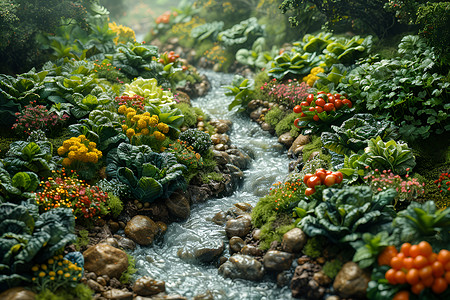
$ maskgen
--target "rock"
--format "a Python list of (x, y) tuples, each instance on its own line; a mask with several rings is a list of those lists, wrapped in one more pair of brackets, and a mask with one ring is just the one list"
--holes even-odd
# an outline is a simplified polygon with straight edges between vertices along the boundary
[(253, 208), (251, 204), (242, 202), (238, 203), (235, 203), (234, 206), (242, 211), (247, 212), (245, 213), (250, 213)]
[(316, 152), (312, 152), (309, 157), (308, 160), (309, 161), (313, 159), (317, 156), (321, 154), (320, 153), (319, 151), (314, 151)]
[(220, 144), (220, 143), (225, 145), (229, 143), (229, 136), (226, 134), (222, 134), (216, 133), (211, 136), (212, 143), (216, 145), (216, 144)]
[(209, 263), (215, 261), (221, 255), (225, 248), (224, 242), (221, 240), (214, 240), (216, 241), (190, 242), (186, 243), (185, 247), (181, 248), (177, 251), (177, 255), (182, 259), (187, 260), (194, 260), (205, 263)]
[(344, 298), (361, 298), (365, 296), (368, 285), (370, 278), (356, 263), (352, 262), (346, 262), (343, 266), (337, 275), (334, 281), (333, 286), (338, 295)]
[(265, 131), (269, 131), (273, 130), (272, 126), (266, 122), (263, 122), (261, 125), (261, 129)]
[(251, 160), (250, 156), (244, 153), (237, 149), (229, 149), (225, 152), (228, 153), (230, 158), (229, 163), (230, 163), (236, 166), (240, 169), (244, 170), (247, 169), (249, 164)]
[(180, 91), (178, 91), (176, 92), (177, 96), (178, 97), (176, 97), (180, 104), (181, 103), (186, 103), (190, 105), (191, 105), (191, 100), (188, 94), (184, 92)]
[(210, 291), (206, 291), (205, 293), (194, 296), (193, 300), (214, 300), (214, 296), (212, 292)]
[(103, 243), (107, 244), (116, 248), (120, 248), (119, 247), (118, 241), (114, 238), (108, 238), (101, 241), (101, 243)]
[(129, 292), (130, 291), (125, 291), (117, 289), (112, 289), (102, 293), (102, 296), (106, 298), (106, 299), (117, 300), (132, 300), (133, 298), (133, 293)]
[(332, 280), (330, 280), (332, 279), (328, 276), (321, 270), (321, 271), (314, 273), (313, 278), (319, 285), (325, 286), (330, 284)]
[(226, 149), (225, 145), (226, 147), (226, 145), (220, 143), (214, 146), (214, 148), (215, 150), (220, 151), (225, 151)]
[(235, 219), (228, 220), (225, 227), (225, 230), (227, 234), (228, 238), (230, 238), (234, 236), (237, 236), (243, 238), (251, 231), (251, 217), (243, 215), (244, 216), (240, 216)]
[(262, 256), (264, 251), (254, 246), (250, 245), (246, 245), (240, 250), (241, 254), (252, 256)]
[(0, 299), (5, 300), (33, 300), (36, 298), (36, 294), (33, 292), (29, 290), (24, 287), (13, 287), (1, 293), (0, 294)]
[(319, 285), (319, 283), (313, 279), (314, 273), (321, 271), (321, 266), (310, 262), (307, 262), (302, 265), (296, 267), (294, 274), (292, 278), (290, 286), (292, 294), (292, 297), (296, 298), (315, 299), (323, 299), (325, 292), (325, 288)]
[(132, 218), (127, 224), (125, 228), (125, 235), (132, 240), (141, 245), (150, 245), (153, 241), (155, 236), (159, 231), (159, 229), (155, 222), (146, 216), (138, 215)]
[(101, 277), (97, 277), (97, 281), (96, 279), (97, 283), (98, 283), (103, 286), (106, 286), (107, 284), (107, 282), (105, 278), (100, 276)]
[(258, 240), (260, 240), (261, 236), (261, 230), (259, 229), (255, 229), (252, 234), (253, 238), (253, 239)]
[(183, 193), (174, 193), (167, 199), (166, 200), (166, 205), (170, 215), (176, 220), (180, 219), (184, 220), (188, 218), (190, 214), (190, 205), (188, 200), (184, 195)]
[(165, 223), (161, 221), (157, 221), (156, 224), (158, 226), (160, 234), (162, 235), (166, 233), (164, 232), (166, 232), (168, 228), (167, 224), (165, 224)]
[(228, 123), (223, 120), (220, 120), (214, 125), (217, 130), (218, 131), (216, 132), (220, 134), (228, 132), (230, 129), (230, 127)]
[(118, 235), (114, 235), (115, 238), (117, 239), (119, 247), (124, 249), (127, 250), (135, 250), (136, 246), (136, 243), (130, 239), (126, 237), (123, 237)]
[(227, 212), (221, 211), (217, 213), (216, 213), (212, 219), (210, 220), (213, 222), (218, 225), (223, 225), (227, 222), (228, 218), (228, 217), (226, 213)]
[(91, 279), (95, 280), (97, 279), (97, 275), (93, 272), (88, 272), (88, 274), (87, 272), (85, 276), (88, 280)]
[(259, 107), (257, 108), (250, 113), (250, 118), (255, 121), (256, 120), (261, 116), (263, 108), (261, 107)]
[(113, 277), (120, 278), (123, 272), (127, 270), (128, 266), (128, 259), (127, 255), (124, 251), (106, 244), (101, 243), (96, 245), (92, 246), (82, 253), (85, 261), (84, 268), (89, 271), (93, 272), (99, 276), (102, 275), (107, 275), (111, 278)]
[(122, 283), (116, 278), (111, 278), (109, 282), (109, 286), (113, 288), (118, 288), (122, 287)]
[(276, 282), (277, 280), (277, 286), (280, 287), (288, 286), (290, 283), (292, 277), (292, 273), (291, 273), (287, 271), (283, 271), (278, 274), (277, 275)]
[(268, 270), (277, 271), (281, 271), (290, 269), (294, 256), (290, 253), (274, 250), (270, 250), (264, 255), (263, 259), (264, 267)]
[(110, 230), (112, 233), (116, 233), (120, 228), (120, 227), (119, 223), (111, 220), (109, 220), (108, 224), (110, 228)]
[(231, 254), (240, 252), (241, 250), (245, 245), (245, 243), (243, 239), (239, 237), (235, 236), (229, 240), (229, 249)]
[(297, 253), (301, 251), (306, 243), (307, 239), (307, 237), (304, 233), (300, 228), (293, 228), (284, 234), (283, 237), (281, 246), (283, 251), (293, 253)]
[(213, 150), (214, 159), (218, 165), (226, 165), (230, 160), (228, 153), (221, 151)]
[(286, 146), (287, 147), (291, 147), (291, 146), (293, 142), (294, 141), (292, 136), (290, 132), (285, 132), (287, 133), (284, 133), (278, 137), (278, 142)]
[(251, 100), (248, 104), (247, 107), (249, 108), (247, 109), (254, 110), (259, 106), (258, 101), (254, 99), (255, 100)]
[(304, 135), (300, 134), (294, 141), (292, 144), (291, 149), (295, 149), (301, 146), (303, 146), (309, 143), (310, 141), (310, 136), (306, 135)]
[(261, 262), (252, 257), (245, 255), (235, 254), (228, 259), (228, 261), (223, 264), (219, 268), (219, 274), (227, 278), (236, 279), (238, 278), (255, 281), (258, 281), (262, 279), (264, 275), (264, 268)]
[(132, 287), (132, 289), (137, 295), (144, 296), (148, 296), (157, 294), (163, 292), (165, 292), (165, 282), (161, 280), (155, 280), (147, 276), (144, 276), (136, 280)]
[(103, 286), (99, 283), (93, 280), (94, 279), (89, 279), (87, 282), (87, 286), (91, 289), (96, 292), (101, 292), (105, 290), (104, 286)]
[(189, 198), (192, 203), (201, 203), (206, 201), (211, 195), (211, 193), (208, 187), (202, 186), (189, 185), (187, 191), (188, 198)]

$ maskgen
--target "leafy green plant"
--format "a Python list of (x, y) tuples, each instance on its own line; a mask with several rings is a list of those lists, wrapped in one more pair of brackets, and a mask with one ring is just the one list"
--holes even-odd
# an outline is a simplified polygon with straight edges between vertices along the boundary
[(11, 175), (21, 171), (30, 171), (35, 173), (41, 177), (47, 177), (51, 176), (51, 170), (55, 169), (56, 165), (51, 160), (52, 158), (53, 148), (52, 144), (48, 141), (26, 142), (28, 141), (16, 141), (10, 145), (10, 149), (6, 154), (4, 161), (5, 167)]
[(230, 28), (219, 33), (217, 39), (223, 45), (232, 52), (235, 53), (238, 49), (242, 48), (246, 48), (250, 47), (257, 38), (264, 35), (264, 27), (258, 24), (257, 20), (254, 16), (250, 18), (242, 21), (238, 24), (236, 24)]
[(125, 284), (130, 283), (131, 277), (134, 276), (132, 275), (138, 271), (136, 267), (136, 262), (135, 258), (131, 255), (127, 253), (128, 262), (128, 266), (126, 271), (122, 273), (122, 274), (119, 280), (122, 284)]
[(177, 138), (180, 132), (180, 128), (184, 121), (184, 117), (180, 109), (176, 108), (172, 108), (171, 106), (163, 106), (165, 105), (158, 106), (151, 104), (145, 106), (145, 110), (151, 114), (157, 116), (160, 122), (165, 124), (169, 127), (168, 136), (173, 139)]
[(192, 146), (194, 151), (199, 153), (200, 154), (204, 154), (209, 150), (212, 145), (212, 141), (210, 136), (209, 134), (204, 132), (197, 129), (189, 129), (180, 134), (179, 138), (181, 141), (185, 141), (190, 146)]
[(399, 243), (408, 242), (416, 244), (423, 240), (427, 241), (437, 250), (445, 248), (448, 248), (448, 241), (450, 238), (450, 233), (448, 229), (450, 225), (450, 208), (444, 209), (438, 209), (433, 201), (428, 201), (424, 203), (413, 202), (404, 210), (399, 212), (397, 216), (393, 221), (394, 235), (396, 239)]
[(316, 53), (306, 53), (302, 54), (301, 52), (283, 52), (283, 53), (275, 57), (271, 64), (271, 66), (268, 70), (269, 76), (280, 80), (288, 76), (293, 77), (298, 77), (309, 73), (313, 67), (319, 66), (322, 60), (321, 56), (316, 55)]
[(183, 170), (187, 167), (178, 163), (174, 154), (170, 153), (157, 153), (152, 151), (150, 147), (145, 145), (135, 146), (125, 143), (121, 143), (115, 152), (110, 152), (107, 158), (107, 166), (106, 171), (108, 176), (118, 179), (129, 186), (134, 197), (145, 202), (152, 202), (158, 198), (171, 196), (172, 192), (184, 186)]
[(279, 52), (274, 45), (270, 51), (265, 51), (266, 47), (266, 41), (264, 37), (258, 37), (253, 44), (251, 50), (244, 48), (239, 49), (236, 53), (236, 61), (244, 65), (248, 65), (254, 69), (270, 68), (272, 60)]
[(371, 49), (372, 41), (372, 36), (368, 36), (362, 39), (360, 36), (355, 36), (350, 39), (342, 38), (336, 38), (333, 42), (329, 43), (324, 51), (326, 65), (329, 66), (339, 63), (346, 65), (351, 65), (360, 58), (367, 56)]
[(17, 172), (11, 179), (6, 170), (0, 167), (0, 203), (7, 202), (13, 202), (18, 203), (18, 202), (32, 198), (34, 198), (34, 192), (39, 184), (39, 178), (35, 173), (31, 172)]
[(302, 251), (304, 254), (312, 258), (317, 258), (321, 256), (324, 249), (324, 246), (326, 242), (324, 237), (322, 236), (315, 236), (308, 238), (308, 239)]
[(191, 30), (190, 35), (192, 38), (198, 42), (202, 42), (203, 40), (210, 39), (210, 40), (215, 41), (218, 35), (222, 30), (224, 26), (224, 22), (220, 21), (214, 21), (210, 23), (206, 23), (195, 27)]
[(399, 132), (405, 140), (412, 141), (427, 138), (430, 134), (437, 135), (450, 131), (450, 127), (447, 123), (450, 106), (449, 102), (450, 90), (450, 82), (442, 75), (433, 71), (436, 65), (437, 59), (432, 49), (421, 43), (418, 37), (410, 36), (405, 36), (399, 46), (398, 57), (391, 59), (385, 59), (374, 63), (368, 62), (363, 63), (344, 78), (338, 87), (346, 91), (352, 99), (356, 99), (356, 107), (391, 120), (400, 127)]
[(373, 233), (390, 226), (395, 213), (391, 205), (396, 193), (394, 190), (387, 190), (374, 195), (368, 186), (347, 187), (340, 189), (335, 189), (331, 188), (323, 190), (323, 202), (317, 205), (314, 209), (314, 215), (308, 215), (300, 220), (298, 226), (309, 236), (323, 235), (333, 242), (348, 243), (360, 239), (363, 233), (369, 232)]
[(230, 86), (223, 87), (230, 91), (225, 92), (225, 95), (230, 96), (234, 96), (234, 100), (229, 104), (228, 109), (231, 110), (235, 107), (239, 107), (239, 111), (244, 111), (247, 107), (248, 103), (252, 100), (252, 96), (254, 93), (253, 84), (250, 80), (243, 77), (237, 74), (233, 79), (233, 80)]
[(382, 231), (376, 234), (366, 233), (362, 234), (362, 239), (356, 241), (351, 243), (352, 247), (356, 250), (352, 260), (357, 263), (362, 269), (367, 268), (371, 266), (375, 266), (376, 261), (379, 254), (385, 247), (392, 244), (392, 236), (389, 236), (389, 231)]
[(142, 78), (137, 78), (129, 84), (125, 84), (125, 89), (123, 94), (131, 97), (137, 95), (145, 97), (144, 104), (152, 104), (158, 106), (164, 105), (169, 106), (175, 104), (173, 98), (173, 94), (169, 90), (165, 90), (160, 87), (158, 83), (157, 79), (153, 78), (146, 79)]
[(383, 120), (380, 121), (375, 119), (373, 115), (369, 114), (355, 114), (353, 117), (343, 122), (340, 127), (333, 125), (330, 128), (335, 132), (323, 132), (321, 135), (321, 139), (324, 147), (339, 154), (350, 155), (352, 152), (357, 153), (367, 147), (369, 139), (375, 138), (379, 135), (382, 140), (396, 139), (398, 137), (396, 134), (396, 127), (391, 122)]
[(92, 111), (97, 109), (101, 109), (112, 102), (112, 99), (103, 92), (99, 97), (89, 94), (85, 98), (80, 94), (74, 94), (72, 102), (73, 107), (70, 110), (72, 114), (76, 119), (80, 119), (88, 115)]
[(25, 281), (29, 281), (28, 275), (31, 270), (32, 265), (45, 262), (54, 255), (62, 253), (63, 248), (69, 243), (74, 242), (76, 238), (74, 231), (75, 219), (70, 209), (62, 208), (56, 208), (39, 215), (33, 206), (29, 208), (11, 203), (0, 204), (0, 249), (1, 259), (0, 263), (2, 267), (0, 273), (0, 288), (11, 287), (16, 286)]
[(353, 67), (347, 67), (342, 64), (333, 64), (328, 72), (320, 73), (317, 74), (318, 79), (315, 81), (314, 86), (316, 89), (327, 92), (331, 92), (337, 89), (338, 84), (340, 83), (343, 78), (345, 78), (352, 68)]

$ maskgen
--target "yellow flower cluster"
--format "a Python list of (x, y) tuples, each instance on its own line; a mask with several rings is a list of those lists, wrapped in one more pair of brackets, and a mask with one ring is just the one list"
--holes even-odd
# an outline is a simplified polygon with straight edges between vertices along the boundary
[(319, 79), (320, 78), (316, 75), (319, 73), (324, 72), (324, 69), (320, 67), (314, 67), (316, 68), (312, 68), (310, 74), (306, 76), (303, 78), (303, 82), (305, 82), (311, 87), (312, 87), (317, 79)]
[(169, 133), (169, 127), (166, 123), (159, 122), (159, 118), (156, 114), (152, 116), (149, 112), (145, 112), (142, 114), (137, 114), (135, 108), (129, 108), (122, 104), (118, 109), (118, 113), (126, 117), (122, 126), (122, 130), (131, 141), (133, 137), (148, 136), (154, 136), (156, 140), (160, 141), (164, 141), (166, 137), (165, 134)]
[(77, 264), (73, 263), (66, 259), (64, 259), (62, 255), (57, 255), (47, 260), (47, 264), (40, 264), (34, 265), (31, 269), (33, 273), (32, 282), (39, 288), (47, 288), (53, 291), (62, 286), (70, 286), (73, 282), (77, 282), (81, 279), (83, 270), (82, 267), (77, 266)]
[(135, 32), (130, 28), (122, 25), (118, 25), (114, 22), (110, 23), (109, 24), (109, 29), (116, 33), (116, 37), (113, 40), (116, 45), (119, 43), (134, 42), (136, 41), (135, 34)]
[(89, 141), (83, 134), (77, 137), (73, 137), (69, 139), (64, 141), (62, 146), (57, 149), (58, 155), (62, 156), (67, 155), (62, 161), (63, 166), (69, 166), (75, 161), (97, 163), (102, 156), (102, 152), (96, 149), (96, 143)]

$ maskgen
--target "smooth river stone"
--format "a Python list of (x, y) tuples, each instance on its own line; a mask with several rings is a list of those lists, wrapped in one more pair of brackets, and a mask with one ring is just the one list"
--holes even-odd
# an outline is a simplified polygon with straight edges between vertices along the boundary
[(228, 259), (228, 261), (221, 265), (218, 270), (221, 275), (227, 278), (235, 279), (239, 278), (254, 281), (259, 281), (263, 278), (264, 274), (264, 268), (261, 262), (250, 256), (238, 254), (235, 254)]

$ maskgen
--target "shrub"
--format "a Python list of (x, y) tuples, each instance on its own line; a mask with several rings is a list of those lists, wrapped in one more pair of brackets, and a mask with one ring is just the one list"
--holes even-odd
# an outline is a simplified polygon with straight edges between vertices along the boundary
[(192, 146), (194, 151), (199, 152), (197, 153), (203, 154), (207, 152), (210, 148), (212, 145), (212, 141), (210, 135), (197, 129), (189, 129), (180, 134), (179, 139), (188, 143), (188, 145)]

